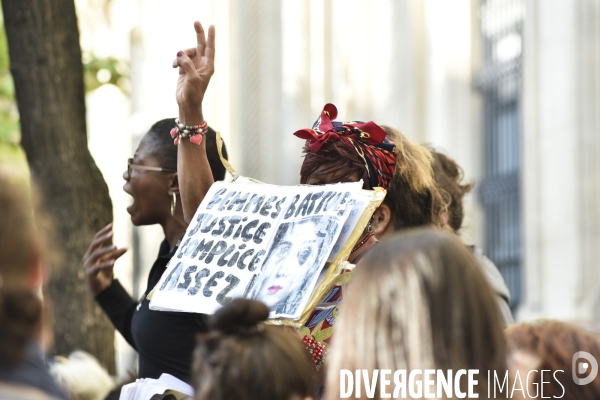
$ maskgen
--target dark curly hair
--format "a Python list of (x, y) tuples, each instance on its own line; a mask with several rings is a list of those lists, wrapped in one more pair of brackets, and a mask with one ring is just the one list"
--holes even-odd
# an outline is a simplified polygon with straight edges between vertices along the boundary
[(447, 198), (448, 208), (448, 224), (455, 232), (459, 231), (462, 225), (464, 217), (463, 200), (464, 196), (472, 190), (473, 186), (472, 182), (463, 183), (464, 176), (464, 172), (460, 166), (452, 159), (446, 155), (428, 146), (433, 156), (434, 160), (433, 167), (436, 183), (439, 188)]
[[(346, 182), (350, 176), (355, 175), (364, 182), (363, 189), (371, 190), (372, 189), (364, 163), (356, 151), (347, 146), (341, 141), (332, 140), (325, 143), (318, 152), (313, 151), (309, 146), (307, 141), (303, 149), (304, 159), (301, 168), (301, 183), (305, 185), (310, 177), (317, 178), (327, 176), (331, 182)], [(326, 167), (319, 172), (315, 177), (315, 171), (322, 166)]]
[[(433, 159), (431, 153), (424, 147), (413, 143), (399, 132), (387, 126), (381, 126), (387, 133), (389, 139), (395, 143), (396, 163), (395, 171), (383, 203), (390, 207), (394, 230), (429, 225), (444, 227), (442, 215), (446, 210), (446, 202), (435, 183), (432, 166)], [(358, 179), (363, 179), (363, 189), (373, 189), (369, 182), (368, 173), (360, 156), (352, 149), (345, 145), (340, 141), (327, 141), (318, 152), (313, 151), (306, 143), (303, 150), (304, 159), (301, 169), (301, 183), (306, 184), (311, 176), (315, 179), (315, 172), (319, 167), (324, 166), (317, 177), (327, 177), (327, 183), (350, 181), (352, 176)]]

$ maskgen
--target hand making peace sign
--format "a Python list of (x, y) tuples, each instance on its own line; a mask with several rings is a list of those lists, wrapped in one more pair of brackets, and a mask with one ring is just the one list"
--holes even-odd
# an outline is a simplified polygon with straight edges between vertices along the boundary
[(206, 38), (204, 30), (199, 21), (194, 21), (194, 27), (196, 32), (197, 42), (197, 46), (177, 53), (177, 57), (173, 64), (173, 68), (179, 67), (179, 73), (176, 91), (176, 99), (180, 109), (180, 117), (181, 123), (188, 125), (194, 125), (202, 123), (202, 116), (201, 105), (211, 77), (214, 71), (215, 41), (215, 28), (211, 25), (208, 30), (208, 38)]

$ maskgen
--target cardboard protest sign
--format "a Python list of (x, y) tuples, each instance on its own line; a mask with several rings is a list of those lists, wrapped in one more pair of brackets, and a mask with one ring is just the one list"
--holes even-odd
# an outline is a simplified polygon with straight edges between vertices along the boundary
[[(333, 285), (337, 285), (341, 274), (348, 266), (346, 261), (351, 253), (353, 248), (360, 238), (364, 235), (364, 231), (376, 210), (380, 205), (385, 197), (386, 193), (384, 189), (377, 187), (372, 190), (362, 190), (359, 195), (351, 204), (346, 222), (343, 224), (341, 232), (333, 248), (326, 266), (322, 271), (317, 285), (300, 318), (294, 321), (282, 319), (268, 321), (274, 324), (281, 324), (296, 327), (302, 326), (309, 318), (316, 307), (325, 305)], [(347, 277), (352, 274), (346, 274)]]
[[(358, 224), (360, 219), (365, 213), (365, 211), (370, 204), (374, 196), (372, 191), (362, 191), (354, 200), (351, 205), (351, 208), (348, 213), (348, 216), (342, 227), (340, 234), (328, 258), (328, 262), (333, 262), (345, 244), (349, 242), (353, 230)], [(373, 214), (372, 211), (369, 216)]]
[(213, 184), (196, 213), (176, 253), (154, 291), (150, 305), (151, 309), (211, 314), (235, 297), (247, 297), (261, 300), (271, 307), (271, 318), (283, 318), (298, 319), (302, 314), (313, 293), (320, 272), (328, 259), (344, 225), (361, 195), (362, 182), (317, 186), (295, 186), (287, 187), (262, 184), (239, 184), (219, 182)]
[(313, 216), (282, 223), (278, 228), (273, 241), (263, 263), (261, 273), (257, 278), (248, 297), (261, 301), (270, 306), (272, 317), (286, 317), (293, 318), (302, 310), (307, 298), (306, 294), (312, 292), (319, 275), (320, 270), (324, 265), (341, 227), (341, 222), (338, 218), (330, 216)]

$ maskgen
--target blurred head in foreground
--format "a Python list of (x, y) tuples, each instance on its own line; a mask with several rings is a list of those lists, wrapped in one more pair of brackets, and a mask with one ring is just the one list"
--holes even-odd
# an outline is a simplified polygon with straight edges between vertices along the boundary
[[(600, 360), (600, 340), (596, 335), (580, 327), (560, 321), (543, 320), (534, 322), (517, 324), (510, 327), (506, 332), (508, 343), (508, 364), (510, 372), (510, 388), (513, 384), (513, 380), (520, 379), (521, 382), (516, 382), (517, 386), (521, 385), (525, 390), (526, 398), (562, 398), (566, 400), (591, 400), (600, 398), (600, 375), (593, 378), (586, 384), (575, 384), (574, 376), (582, 380), (592, 376), (594, 367), (594, 359), (596, 362), (595, 369), (598, 373), (598, 360)], [(587, 352), (587, 355), (574, 356), (579, 352)]]
[[(416, 229), (403, 232), (382, 243), (375, 252), (370, 253), (356, 270), (345, 295), (345, 300), (336, 326), (337, 334), (330, 353), (327, 382), (328, 399), (340, 399), (340, 370), (368, 370), (371, 376), (374, 369), (407, 370), (407, 380), (411, 371), (419, 369), (444, 370), (477, 369), (481, 372), (474, 377), (479, 382), (476, 387), (482, 393), (487, 392), (487, 370), (494, 371), (503, 377), (505, 372), (505, 344), (500, 317), (492, 291), (471, 253), (452, 234), (439, 229)], [(380, 398), (380, 389), (378, 383), (374, 398)], [(364, 388), (358, 398), (368, 398)], [(466, 377), (462, 377), (461, 384), (466, 384)]]
[(307, 351), (299, 338), (278, 327), (264, 325), (263, 322), (268, 318), (269, 308), (261, 302), (243, 299), (236, 299), (216, 313), (212, 319), (210, 332), (200, 337), (194, 356), (193, 384), (196, 400), (282, 400), (303, 399), (314, 394), (314, 366)]
[(16, 365), (24, 356), (27, 344), (39, 333), (41, 326), (41, 303), (36, 293), (41, 287), (44, 280), (44, 245), (36, 219), (39, 215), (35, 209), (30, 189), (20, 174), (16, 174), (0, 165), (0, 366), (9, 367)]

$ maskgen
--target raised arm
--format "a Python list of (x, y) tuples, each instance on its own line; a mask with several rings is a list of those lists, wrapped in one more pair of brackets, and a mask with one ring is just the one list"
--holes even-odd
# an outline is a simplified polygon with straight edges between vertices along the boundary
[[(202, 102), (211, 77), (214, 71), (215, 41), (215, 30), (213, 25), (208, 28), (208, 38), (206, 38), (204, 30), (200, 22), (196, 21), (194, 25), (197, 39), (197, 47), (177, 52), (177, 58), (173, 63), (173, 68), (179, 68), (179, 73), (176, 92), (176, 97), (179, 108), (179, 123), (185, 125), (199, 125), (203, 123)], [(181, 139), (178, 148), (178, 163), (177, 167), (180, 192), (185, 222), (189, 223), (201, 202), (214, 181), (206, 153), (206, 141), (204, 140), (198, 145), (191, 143), (189, 139)]]

